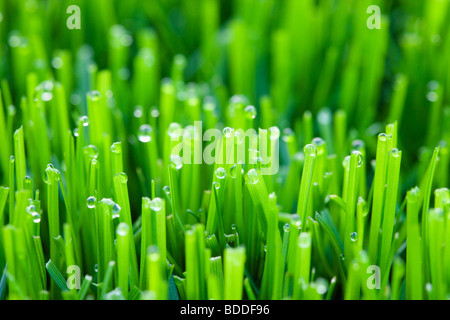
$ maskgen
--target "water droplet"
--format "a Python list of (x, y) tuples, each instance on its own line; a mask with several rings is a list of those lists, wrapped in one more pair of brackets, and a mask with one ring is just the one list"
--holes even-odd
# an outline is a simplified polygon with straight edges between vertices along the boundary
[(170, 138), (174, 141), (178, 141), (178, 140), (182, 135), (183, 137), (183, 131), (181, 126), (180, 125), (180, 124), (174, 122), (169, 125), (168, 131), (167, 131)]
[(114, 203), (112, 207), (112, 218), (115, 219), (120, 217), (120, 215), (121, 207), (116, 203)]
[(312, 140), (312, 144), (316, 146), (317, 147), (321, 146), (325, 144), (325, 142), (322, 138), (318, 137), (317, 137)]
[(95, 206), (96, 198), (93, 196), (89, 196), (91, 197), (88, 197), (86, 201), (87, 207), (91, 209), (94, 208), (95, 208)]
[(304, 151), (305, 155), (315, 156), (317, 151), (317, 149), (315, 145), (313, 144), (309, 144), (304, 147)]
[(278, 127), (274, 126), (269, 128), (270, 134), (270, 140), (278, 140), (280, 137), (280, 131)]
[(130, 47), (133, 42), (133, 40), (132, 36), (127, 33), (124, 33), (120, 38), (120, 43), (124, 46), (128, 47), (129, 45)]
[(54, 57), (51, 62), (52, 67), (55, 69), (59, 69), (63, 67), (63, 60), (59, 57)]
[(358, 234), (355, 232), (354, 232), (350, 234), (351, 240), (352, 241), (354, 242), (358, 240)]
[(435, 92), (428, 92), (426, 97), (428, 101), (432, 102), (436, 102), (437, 101), (439, 97), (437, 93)]
[(97, 159), (98, 155), (98, 151), (96, 147), (97, 146), (91, 145), (87, 145), (89, 146), (85, 146), (83, 149), (84, 154), (88, 156), (91, 159)]
[(121, 236), (125, 236), (128, 235), (130, 229), (128, 225), (128, 224), (122, 222), (122, 223), (119, 224), (117, 228), (117, 235)]
[(94, 101), (98, 101), (101, 97), (101, 95), (99, 91), (94, 91), (96, 90), (92, 91), (91, 91), (87, 93), (87, 96), (89, 100)]
[(79, 122), (83, 125), (81, 126), (86, 127), (89, 125), (89, 120), (87, 116), (82, 116), (79, 118)]
[(16, 114), (16, 107), (13, 105), (9, 105), (7, 109), (8, 109), (8, 114), (12, 116), (15, 116)]
[[(234, 164), (230, 169), (230, 176), (234, 179), (236, 178), (237, 170), (237, 164)], [(244, 172), (243, 168), (241, 166), (241, 173), (243, 174)]]
[(27, 44), (27, 39), (19, 35), (18, 32), (12, 32), (12, 33), (8, 40), (8, 44), (12, 47), (26, 46)]
[(146, 143), (151, 141), (151, 136), (152, 130), (153, 130), (151, 126), (147, 124), (144, 124), (140, 126), (138, 134), (138, 138), (140, 142)]
[(386, 134), (387, 133), (380, 133), (378, 136), (378, 138), (379, 140), (384, 142), (385, 141), (386, 141), (391, 138), (391, 136)]
[(168, 186), (164, 186), (163, 189), (163, 190), (168, 196), (170, 193), (170, 187)]
[(339, 257), (341, 261), (344, 261), (345, 259), (344, 253), (343, 255), (342, 253)]
[(401, 153), (401, 151), (400, 151), (396, 148), (395, 148), (390, 151), (390, 155), (391, 155), (396, 158), (400, 157)]
[(99, 269), (98, 264), (95, 264), (94, 267), (94, 272), (97, 273), (98, 273)]
[(158, 110), (159, 109), (153, 108), (155, 109), (152, 109), (150, 114), (151, 116), (151, 117), (155, 118), (159, 117), (160, 113)]
[(182, 158), (178, 155), (171, 155), (170, 160), (173, 165), (174, 165), (177, 170), (180, 170), (182, 168), (183, 164)]
[(123, 173), (119, 173), (114, 176), (117, 177), (118, 177), (119, 181), (119, 182), (124, 184), (127, 183), (128, 179), (128, 178), (127, 174), (122, 172)]
[(244, 110), (245, 114), (248, 119), (255, 119), (257, 114), (256, 108), (252, 105), (248, 105)]
[(228, 138), (232, 137), (234, 129), (233, 131), (233, 129), (229, 127), (225, 127), (223, 130), (223, 133), (224, 137)]
[(141, 118), (143, 115), (143, 110), (142, 106), (136, 106), (134, 110), (133, 115), (136, 118)]
[(289, 232), (290, 230), (290, 224), (288, 223), (286, 223), (283, 227), (284, 232)]
[(323, 295), (327, 292), (328, 288), (328, 284), (326, 280), (323, 278), (318, 278), (316, 281), (316, 290), (318, 294)]
[(221, 185), (220, 182), (216, 181), (215, 180), (212, 184), (212, 185), (216, 190), (220, 189)]
[(248, 173), (247, 175), (248, 177), (248, 181), (250, 184), (254, 184), (258, 183), (259, 179), (259, 176), (256, 170), (255, 169), (251, 169)]
[(267, 245), (265, 245), (264, 248), (264, 252), (267, 252)]
[(35, 205), (32, 204), (27, 207), (26, 208), (27, 213), (32, 214), (35, 212), (36, 212), (36, 208)]
[(37, 211), (37, 209), (35, 205), (31, 204), (26, 209), (27, 213), (31, 215), (33, 218), (33, 222), (35, 223), (39, 223), (41, 220), (40, 214)]
[(226, 175), (226, 170), (222, 167), (218, 167), (220, 168), (217, 168), (215, 172), (215, 176), (219, 179), (223, 179), (225, 178), (227, 174)]
[(111, 152), (116, 154), (120, 154), (121, 152), (121, 144), (120, 142), (116, 142), (114, 143), (113, 143), (110, 149)]
[(311, 237), (306, 233), (301, 233), (298, 239), (298, 246), (301, 248), (307, 248), (311, 246)]
[(154, 198), (150, 203), (150, 208), (154, 211), (160, 211), (163, 207), (163, 203), (162, 199), (158, 198)]
[(295, 139), (295, 134), (291, 128), (285, 128), (283, 131), (282, 136), (282, 140), (287, 143), (291, 142), (292, 141)]
[(355, 155), (357, 160), (357, 166), (360, 167), (363, 163), (363, 157), (361, 153), (361, 152), (355, 150), (351, 152), (353, 156), (354, 155)]

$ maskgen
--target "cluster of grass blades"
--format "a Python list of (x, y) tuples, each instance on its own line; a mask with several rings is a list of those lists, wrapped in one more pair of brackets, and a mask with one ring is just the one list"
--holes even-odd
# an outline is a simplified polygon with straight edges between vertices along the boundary
[[(100, 299), (216, 300), (323, 299), (448, 299), (450, 295), (450, 192), (448, 188), (450, 129), (450, 50), (450, 1), (336, 0), (231, 0), (76, 1), (81, 13), (81, 30), (66, 28), (67, 10), (72, 1), (0, 1), (0, 266), (0, 299), (69, 300)], [(381, 7), (381, 29), (368, 29), (366, 24), (370, 4)], [(198, 158), (198, 146), (215, 154), (212, 163)], [(269, 176), (262, 171), (279, 160), (279, 170)], [(203, 133), (214, 129), (222, 134), (215, 140)], [(239, 161), (234, 151), (244, 149), (244, 161)], [(172, 152), (182, 144), (183, 154)], [(252, 136), (241, 134), (254, 128)], [(268, 141), (271, 150), (261, 150)]]

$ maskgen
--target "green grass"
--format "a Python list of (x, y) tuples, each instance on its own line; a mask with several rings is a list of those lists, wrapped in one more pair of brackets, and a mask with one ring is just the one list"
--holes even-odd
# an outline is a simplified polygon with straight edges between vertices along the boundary
[[(98, 1), (78, 0), (81, 11), (81, 30), (66, 29), (68, 1), (4, 1), (0, 2), (0, 284), (0, 299), (134, 300), (221, 299), (348, 299), (448, 299), (450, 295), (450, 193), (449, 188), (450, 100), (450, 52), (450, 1), (336, 0), (237, 0), (231, 1), (209, 0)], [(381, 30), (371, 30), (366, 27), (368, 5), (379, 5), (382, 11)], [(280, 169), (270, 176), (262, 173), (278, 158)], [(213, 129), (223, 133), (222, 138), (202, 137)], [(212, 152), (214, 161), (206, 162), (198, 151)], [(243, 134), (247, 129), (255, 129), (254, 140)], [(73, 281), (73, 270), (80, 270), (79, 279)], [(173, 151), (183, 145), (182, 155)], [(375, 282), (373, 270), (381, 271)]]

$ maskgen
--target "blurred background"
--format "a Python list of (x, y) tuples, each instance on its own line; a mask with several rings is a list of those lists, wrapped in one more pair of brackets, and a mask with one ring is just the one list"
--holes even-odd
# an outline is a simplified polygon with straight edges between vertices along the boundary
[[(300, 146), (309, 143), (302, 134), (302, 120), (305, 115), (328, 121), (339, 110), (345, 111), (349, 137), (365, 139), (369, 155), (374, 153), (377, 135), (387, 123), (397, 120), (399, 127), (399, 146), (406, 154), (403, 166), (407, 168), (413, 163), (427, 163), (435, 146), (449, 142), (450, 118), (450, 23), (450, 2), (446, 0), (411, 1), (401, 0), (236, 0), (232, 1), (208, 0), (129, 0), (125, 1), (51, 0), (1, 0), (0, 5), (0, 76), (3, 80), (3, 92), (11, 91), (11, 98), (4, 94), (5, 105), (15, 105), (15, 110), (11, 107), (5, 112), (20, 112), (19, 101), (22, 96), (30, 95), (28, 73), (35, 72), (37, 84), (52, 79), (64, 84), (73, 126), (79, 116), (87, 113), (86, 93), (100, 88), (93, 75), (108, 67), (114, 95), (113, 105), (121, 112), (126, 126), (132, 121), (136, 106), (141, 106), (144, 113), (160, 107), (161, 79), (189, 84), (177, 93), (177, 100), (188, 100), (192, 91), (201, 98), (212, 96), (218, 106), (219, 125), (226, 126), (226, 111), (232, 97), (237, 95), (247, 103), (255, 106), (258, 113), (257, 123), (264, 128), (274, 125), (295, 130)], [(68, 30), (66, 23), (71, 14), (65, 12), (70, 5), (78, 5), (81, 12), (81, 30)], [(366, 11), (371, 4), (381, 8), (381, 29), (368, 30), (366, 23), (371, 14)], [(314, 122), (314, 135), (325, 137), (329, 134), (318, 122)], [(336, 150), (344, 158), (350, 147), (346, 150)], [(187, 119), (176, 119), (182, 123)]]

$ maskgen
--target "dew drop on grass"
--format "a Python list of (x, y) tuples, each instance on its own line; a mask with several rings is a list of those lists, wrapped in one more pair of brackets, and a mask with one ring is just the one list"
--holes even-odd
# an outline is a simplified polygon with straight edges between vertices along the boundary
[(360, 167), (363, 163), (363, 157), (361, 152), (355, 150), (351, 152), (353, 156), (354, 155), (355, 155), (357, 160), (357, 166)]
[(113, 143), (110, 149), (111, 152), (116, 154), (120, 154), (121, 152), (121, 144), (120, 142), (116, 142), (114, 143)]
[(112, 207), (112, 218), (115, 219), (120, 217), (120, 215), (121, 207), (116, 203), (114, 203)]
[(182, 128), (179, 123), (173, 122), (172, 124), (171, 122), (167, 131), (170, 138), (174, 141), (178, 141), (178, 139), (182, 136), (183, 132)]
[(216, 181), (212, 183), (212, 185), (216, 190), (220, 189), (221, 185), (219, 182)]
[(89, 91), (87, 94), (88, 99), (92, 101), (98, 101), (101, 97), (101, 95), (99, 91), (95, 91), (96, 90), (92, 91)]
[(62, 59), (58, 57), (54, 57), (51, 62), (52, 67), (55, 69), (59, 69), (63, 67), (63, 61)]
[(317, 149), (315, 145), (313, 144), (309, 144), (304, 147), (304, 151), (305, 155), (315, 156), (317, 151)]
[(255, 169), (251, 169), (248, 173), (248, 181), (250, 184), (254, 184), (258, 183), (259, 179), (259, 176), (256, 170)]
[(122, 223), (119, 224), (117, 228), (117, 235), (122, 236), (124, 236), (128, 235), (130, 229), (128, 225), (127, 224), (122, 222)]
[(95, 264), (94, 267), (94, 272), (97, 273), (98, 273), (99, 270), (98, 265), (99, 264)]
[(391, 150), (390, 154), (395, 158), (401, 157), (400, 156), (401, 152), (396, 148), (395, 148)]
[(35, 212), (32, 214), (33, 218), (33, 222), (36, 223), (36, 224), (41, 222), (41, 218), (39, 213), (37, 212)]
[(114, 176), (117, 176), (119, 180), (119, 182), (123, 184), (128, 182), (128, 178), (127, 174), (122, 172), (123, 173), (119, 173)]
[(181, 169), (183, 165), (182, 158), (178, 155), (171, 155), (170, 160), (173, 165), (174, 165), (177, 170), (179, 170)]
[(278, 140), (280, 137), (280, 131), (278, 127), (274, 126), (269, 128), (270, 134), (270, 140)]
[(37, 211), (37, 209), (35, 205), (31, 204), (26, 209), (27, 213), (31, 215), (33, 218), (33, 222), (35, 223), (39, 223), (41, 220), (40, 214)]
[(151, 126), (147, 124), (144, 124), (140, 126), (138, 133), (138, 138), (140, 142), (146, 143), (151, 141), (152, 126), (151, 128)]
[(136, 106), (133, 112), (133, 115), (134, 117), (139, 119), (140, 118), (143, 116), (143, 110), (142, 106)]
[(215, 176), (219, 179), (223, 179), (225, 178), (227, 174), (226, 175), (226, 170), (222, 167), (218, 167), (220, 168), (217, 168), (215, 172)]
[(339, 258), (340, 258), (341, 261), (344, 261), (345, 259), (345, 258), (344, 254), (341, 254)]
[(325, 142), (322, 138), (318, 137), (317, 137), (312, 140), (312, 144), (318, 147), (324, 145), (325, 143)]
[(386, 134), (387, 133), (380, 133), (378, 136), (379, 140), (384, 142), (385, 141), (386, 141), (391, 138), (391, 136)]
[(427, 100), (431, 102), (435, 102), (437, 101), (439, 97), (437, 93), (432, 91), (430, 92), (428, 92), (426, 96)]
[(155, 109), (152, 109), (150, 113), (151, 117), (156, 118), (158, 118), (160, 115), (160, 113), (158, 109), (154, 108)]
[(306, 233), (301, 233), (298, 239), (298, 246), (301, 248), (306, 248), (310, 247), (311, 243), (311, 237)]
[(85, 146), (83, 149), (84, 154), (88, 156), (91, 159), (97, 159), (98, 155), (98, 151), (96, 147), (97, 146), (91, 145), (87, 145), (89, 146)]
[(79, 118), (79, 122), (83, 125), (81, 126), (86, 127), (89, 125), (89, 120), (87, 116), (82, 116)]
[(150, 208), (154, 211), (160, 211), (163, 207), (163, 203), (162, 199), (158, 198), (154, 198), (150, 203)]
[[(230, 169), (230, 176), (234, 179), (236, 178), (237, 172), (237, 164), (234, 164)], [(241, 174), (244, 174), (244, 170), (241, 164)]]
[(351, 240), (352, 241), (354, 242), (358, 240), (358, 234), (355, 232), (354, 232), (350, 234)]
[(163, 190), (168, 196), (170, 193), (170, 187), (168, 186), (164, 186), (163, 189)]
[(255, 119), (257, 114), (256, 108), (252, 105), (248, 105), (244, 110), (245, 114), (248, 119)]
[(96, 198), (93, 196), (91, 196), (87, 198), (86, 203), (87, 207), (93, 209), (91, 208), (95, 208), (95, 206)]
[(295, 135), (292, 129), (288, 128), (285, 128), (283, 131), (282, 136), (282, 140), (287, 143), (288, 143), (294, 140), (295, 139)]
[(224, 137), (228, 138), (232, 137), (233, 133), (233, 129), (229, 127), (225, 127), (223, 130), (223, 133)]
[(318, 278), (316, 281), (316, 290), (318, 294), (323, 295), (328, 291), (328, 285), (327, 281), (323, 278)]
[(290, 224), (288, 223), (286, 223), (283, 227), (284, 232), (289, 232), (290, 230)]

